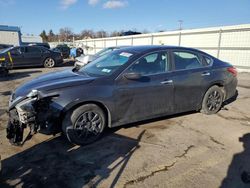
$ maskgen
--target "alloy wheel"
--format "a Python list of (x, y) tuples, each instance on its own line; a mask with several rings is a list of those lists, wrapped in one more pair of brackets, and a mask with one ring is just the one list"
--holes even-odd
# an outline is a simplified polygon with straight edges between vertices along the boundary
[(222, 97), (218, 91), (214, 91), (210, 93), (207, 100), (207, 107), (209, 111), (214, 111), (218, 110), (219, 107), (220, 109), (221, 100), (222, 102)]
[(89, 140), (94, 139), (99, 136), (102, 131), (102, 120), (100, 114), (99, 114), (96, 112), (92, 111), (88, 111), (79, 116), (74, 125), (74, 132), (75, 132), (77, 137), (82, 140)]
[(54, 67), (55, 63), (55, 61), (51, 58), (47, 58), (45, 61), (45, 67), (51, 68)]

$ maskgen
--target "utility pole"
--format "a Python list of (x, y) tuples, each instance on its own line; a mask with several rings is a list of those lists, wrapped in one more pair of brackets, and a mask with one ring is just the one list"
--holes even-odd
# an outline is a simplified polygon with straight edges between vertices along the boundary
[(182, 30), (183, 20), (178, 20), (179, 24), (179, 30)]

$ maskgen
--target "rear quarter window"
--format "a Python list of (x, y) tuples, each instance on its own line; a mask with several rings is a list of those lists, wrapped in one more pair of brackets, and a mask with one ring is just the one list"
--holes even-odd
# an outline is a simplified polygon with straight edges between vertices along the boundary
[(207, 56), (203, 56), (203, 60), (205, 65), (212, 65), (213, 61), (213, 59), (212, 58)]
[(198, 55), (192, 52), (186, 51), (174, 51), (173, 54), (175, 66), (175, 70), (183, 70), (199, 68), (203, 67), (204, 65), (202, 64)]

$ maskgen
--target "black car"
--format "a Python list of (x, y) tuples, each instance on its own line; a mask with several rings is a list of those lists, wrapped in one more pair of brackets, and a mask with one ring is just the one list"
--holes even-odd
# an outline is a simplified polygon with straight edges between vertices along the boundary
[(85, 66), (78, 71), (66, 70), (41, 76), (21, 86), (14, 91), (10, 99), (9, 108), (9, 124), (7, 130), (7, 137), (14, 143), (22, 142), (22, 136), (23, 128), (28, 125), (33, 132), (39, 131), (48, 134), (54, 134), (61, 131), (65, 134), (70, 141), (77, 144), (87, 144), (96, 140), (102, 134), (105, 127), (114, 127), (130, 123), (157, 117), (189, 111), (200, 111), (205, 114), (213, 114), (219, 111), (224, 101), (236, 95), (237, 77), (237, 71), (231, 64), (224, 62), (205, 53), (191, 48), (160, 46), (139, 46), (119, 49), (98, 58)]
[(5, 49), (1, 51), (0, 52), (0, 63), (4, 64), (6, 66), (1, 66), (6, 68), (7, 69), (19, 67), (43, 66), (46, 67), (51, 68), (57, 65), (58, 64), (63, 62), (63, 60), (61, 54), (57, 52), (52, 51), (46, 48), (39, 46), (20, 46), (16, 47), (13, 47)]
[(60, 52), (65, 60), (67, 58), (70, 56), (70, 48), (65, 44), (60, 44), (61, 45), (57, 45), (55, 48), (51, 49), (56, 52)]

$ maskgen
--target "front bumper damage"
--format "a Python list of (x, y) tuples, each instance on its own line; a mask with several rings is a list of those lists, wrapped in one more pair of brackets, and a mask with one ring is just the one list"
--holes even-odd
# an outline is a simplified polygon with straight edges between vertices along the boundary
[[(32, 137), (35, 133), (39, 132), (47, 134), (54, 134), (59, 133), (60, 129), (58, 125), (58, 121), (60, 114), (60, 109), (53, 101), (54, 98), (58, 97), (58, 94), (45, 95), (36, 91), (31, 91), (33, 92), (26, 97), (22, 99), (20, 99), (16, 102), (10, 103), (9, 112), (9, 120), (7, 128), (7, 137), (11, 144), (18, 145), (22, 145), (28, 139)], [(27, 126), (30, 130), (30, 131), (26, 139), (23, 139), (24, 131)]]

